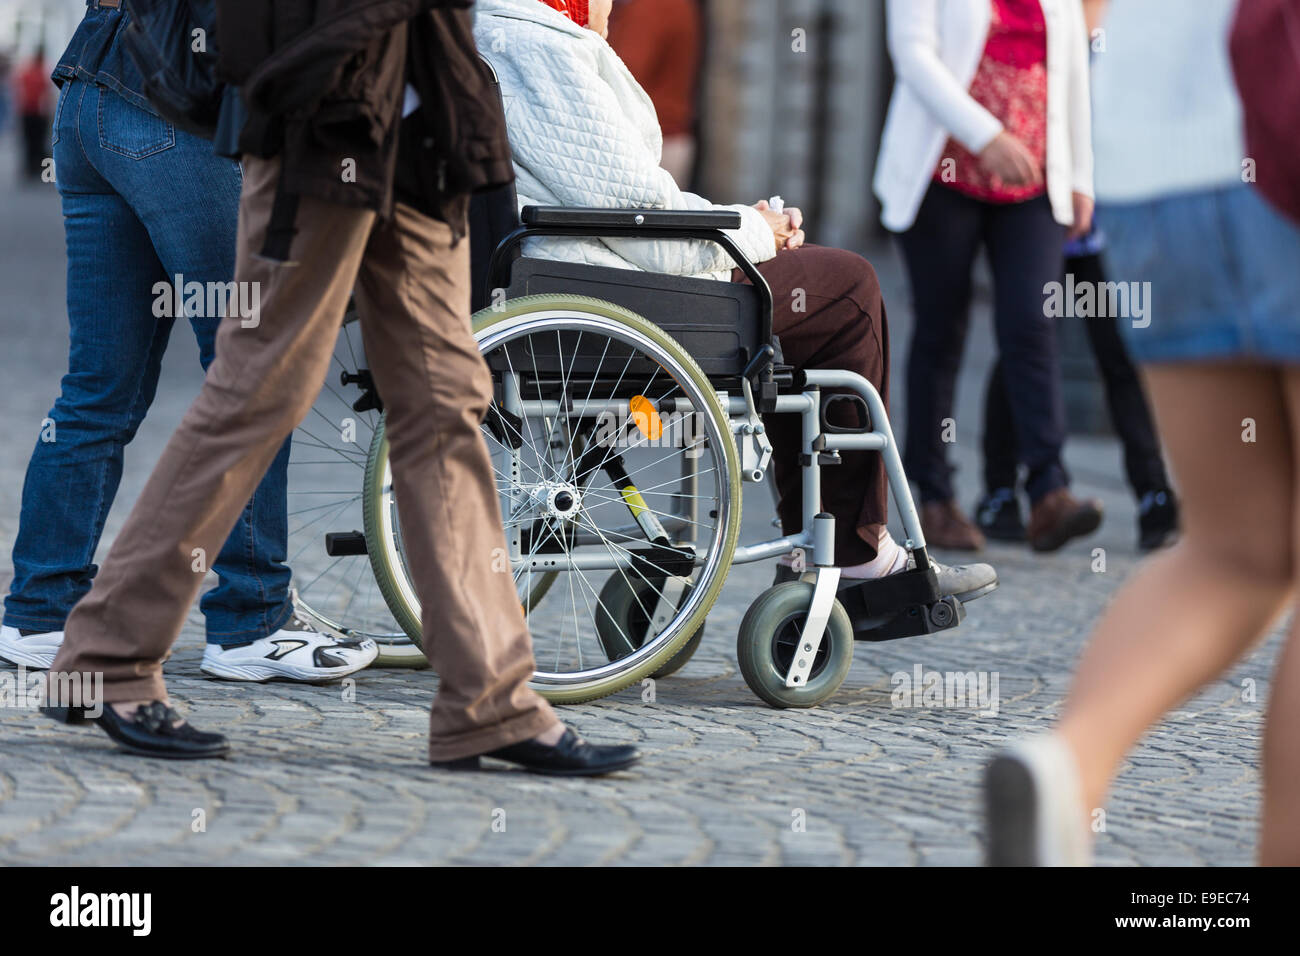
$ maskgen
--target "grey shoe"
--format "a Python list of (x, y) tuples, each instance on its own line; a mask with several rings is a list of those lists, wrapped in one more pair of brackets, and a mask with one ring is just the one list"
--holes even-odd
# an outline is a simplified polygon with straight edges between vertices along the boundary
[[(990, 565), (983, 563), (953, 566), (947, 566), (931, 558), (930, 562), (935, 571), (940, 595), (953, 596), (963, 603), (980, 598), (998, 587), (997, 571)], [(773, 585), (800, 579), (801, 575), (789, 567), (778, 563)], [(860, 583), (862, 579), (844, 577), (839, 584), (841, 588)], [(914, 557), (909, 555), (906, 570), (914, 570), (916, 566)]]
[(998, 587), (997, 571), (990, 565), (983, 563), (949, 566), (931, 559), (936, 575), (940, 593), (945, 596), (954, 596), (964, 604), (983, 596)]

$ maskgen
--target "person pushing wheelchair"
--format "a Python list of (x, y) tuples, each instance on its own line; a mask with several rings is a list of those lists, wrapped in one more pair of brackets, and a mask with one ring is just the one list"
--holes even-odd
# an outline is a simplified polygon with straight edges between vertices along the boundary
[(468, 0), (380, 0), (360, 6), (341, 0), (216, 0), (221, 77), (239, 86), (242, 109), (224, 99), (222, 121), (241, 115), (236, 149), (244, 158), (235, 279), (260, 287), (261, 315), (251, 327), (232, 315), (219, 328), (217, 354), (201, 391), (170, 441), (88, 594), (74, 607), (51, 671), (51, 686), (81, 685), (103, 674), (103, 712), (51, 698), (44, 712), (70, 723), (94, 722), (129, 753), (168, 758), (223, 757), (230, 749), (224, 736), (195, 730), (171, 707), (160, 671), (202, 581), (190, 563), (197, 548), (215, 554), (283, 441), (308, 412), (323, 382), (347, 302), (355, 287), (367, 357), (384, 396), (394, 485), (402, 498), (401, 527), (422, 604), (439, 612), (425, 617), (424, 645), (441, 680), (431, 711), (428, 759), (440, 769), (474, 769), (484, 754), (545, 774), (594, 775), (625, 768), (640, 759), (635, 747), (590, 745), (561, 724), (547, 702), (527, 686), (535, 668), (531, 642), (511, 577), (493, 568), (493, 553), (504, 548), (503, 520), (480, 423), (491, 401), (490, 375), (471, 333), (466, 211), (470, 192), (509, 182), (512, 175), (499, 102), (474, 48)]

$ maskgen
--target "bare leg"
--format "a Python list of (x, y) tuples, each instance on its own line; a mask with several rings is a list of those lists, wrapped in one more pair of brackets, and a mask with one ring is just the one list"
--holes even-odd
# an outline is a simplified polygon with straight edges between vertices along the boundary
[[(1293, 623), (1285, 646), (1276, 665), (1270, 693), (1264, 744), (1264, 788), (1259, 859), (1263, 865), (1300, 865), (1300, 815), (1295, 811), (1300, 804), (1300, 635), (1300, 619)], [(1300, 370), (1288, 370), (1285, 374), (1285, 392), (1292, 425), (1293, 446), (1300, 450)], [(1295, 530), (1297, 545), (1300, 549), (1300, 526)], [(1293, 513), (1300, 523), (1300, 506)]]
[[(1283, 392), (1281, 372), (1257, 366), (1172, 365), (1147, 367), (1147, 376), (1162, 434), (1186, 503), (1184, 536), (1173, 549), (1148, 561), (1124, 588), (1101, 619), (1080, 662), (1059, 729), (1078, 762), (1086, 810), (1101, 805), (1115, 767), (1143, 732), (1167, 711), (1231, 665), (1268, 627), (1292, 592), (1295, 483), (1294, 428)], [(1290, 654), (1292, 700), (1273, 709), (1294, 726), (1298, 712), (1296, 655)], [(1243, 419), (1254, 419), (1257, 441), (1242, 441)], [(1296, 756), (1293, 744), (1286, 763), (1293, 775), (1287, 790), (1294, 799)]]

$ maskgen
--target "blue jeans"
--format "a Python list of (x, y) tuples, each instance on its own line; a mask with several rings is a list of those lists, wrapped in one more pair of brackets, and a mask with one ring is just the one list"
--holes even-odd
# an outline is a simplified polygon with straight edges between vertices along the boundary
[[(68, 260), (67, 305), (70, 328), (69, 371), (28, 466), (23, 490), (19, 530), (13, 553), (14, 577), (5, 604), (4, 624), (30, 630), (61, 630), (74, 604), (88, 591), (97, 570), (93, 558), (122, 475), (124, 452), (152, 403), (174, 318), (159, 315), (158, 282), (229, 282), (233, 276), (241, 174), (236, 163), (213, 156), (210, 144), (183, 132), (106, 88), (76, 78), (63, 83), (56, 109), (53, 140), (56, 179), (62, 200)], [(212, 565), (220, 583), (201, 598), (209, 643), (230, 644), (261, 638), (283, 626), (292, 615), (287, 565), (287, 469), (290, 445), (287, 439)], [(212, 362), (219, 315), (190, 315), (204, 370)]]
[(1139, 293), (1145, 309), (1120, 317), (1117, 323), (1138, 363), (1244, 361), (1297, 365), (1300, 355), (1300, 228), (1267, 203), (1254, 187), (1240, 182), (1138, 202), (1100, 205), (1097, 216), (1107, 230), (1106, 264), (1114, 279), (1128, 284), (1132, 302)]

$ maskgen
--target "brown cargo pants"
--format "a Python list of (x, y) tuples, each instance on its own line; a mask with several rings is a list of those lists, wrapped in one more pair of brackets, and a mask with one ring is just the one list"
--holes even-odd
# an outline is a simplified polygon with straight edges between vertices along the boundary
[(491, 399), (491, 377), (472, 337), (469, 319), (469, 241), (454, 242), (451, 227), (399, 204), (388, 222), (370, 211), (302, 198), (290, 266), (259, 258), (278, 181), (279, 162), (248, 158), (241, 200), (236, 281), (259, 284), (260, 314), (253, 328), (236, 315), (224, 319), (204, 386), (170, 441), (87, 596), (73, 609), (53, 673), (103, 673), (105, 703), (166, 697), (161, 670), (203, 580), (202, 555), (215, 556), (283, 440), (308, 413), (324, 381), (348, 298), (355, 285), (367, 359), (385, 402), (391, 464), (406, 551), (424, 613), (423, 645), (441, 682), (431, 710), (429, 759), (450, 761), (535, 737), (558, 721), (548, 704), (526, 685), (534, 669), (531, 641), (509, 571), (494, 570), (493, 551), (505, 547), (499, 499), (479, 423)]

